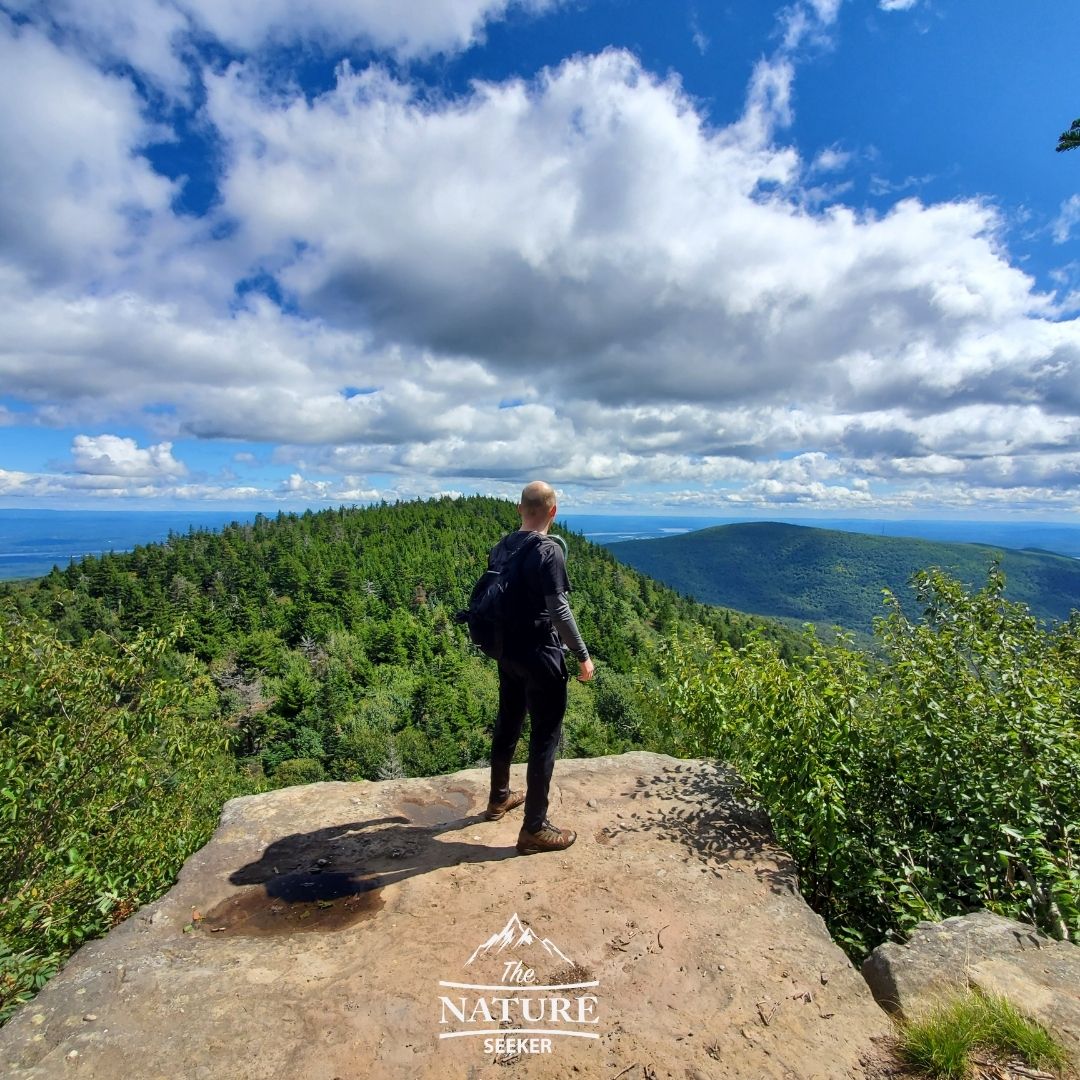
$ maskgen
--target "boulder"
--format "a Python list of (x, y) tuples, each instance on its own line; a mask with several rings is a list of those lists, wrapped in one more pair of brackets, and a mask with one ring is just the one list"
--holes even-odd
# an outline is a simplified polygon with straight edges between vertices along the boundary
[(1080, 1065), (1080, 948), (1069, 942), (1055, 941), (1029, 925), (983, 911), (932, 923), (919, 923), (906, 944), (885, 943), (874, 950), (862, 965), (862, 972), (877, 1001), (886, 1009), (909, 1017), (958, 992), (973, 988), (1005, 997), (1021, 1012), (1046, 1027), (1063, 1045), (1076, 1062)]
[[(635, 752), (617, 757), (557, 762), (550, 816), (578, 830), (578, 842), (565, 852), (521, 857), (514, 846), (522, 815), (518, 809), (496, 823), (483, 820), (488, 778), (484, 769), (435, 778), (300, 786), (230, 801), (210, 842), (190, 858), (170, 892), (76, 954), (58, 975), (0, 1031), (0, 1073), (15, 1080), (57, 1077), (217, 1080), (295, 1076), (311, 1080), (486, 1077), (729, 1078), (825, 1080), (873, 1076), (890, 1023), (860, 977), (798, 892), (793, 865), (770, 839), (767, 821), (740, 798), (738, 777), (713, 764)], [(524, 766), (514, 766), (514, 784), (524, 784)]]

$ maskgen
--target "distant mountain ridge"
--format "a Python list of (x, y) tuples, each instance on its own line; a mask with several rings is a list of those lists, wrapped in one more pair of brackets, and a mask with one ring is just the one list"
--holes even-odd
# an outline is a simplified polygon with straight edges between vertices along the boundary
[(717, 526), (677, 536), (612, 544), (608, 548), (620, 561), (700, 601), (760, 615), (791, 618), (868, 632), (874, 616), (883, 614), (882, 589), (892, 589), (910, 615), (918, 612), (908, 581), (916, 571), (934, 566), (977, 588), (985, 581), (988, 565), (998, 560), (1007, 580), (1006, 597), (1026, 604), (1038, 618), (1063, 620), (1080, 607), (1080, 560), (1038, 551), (1020, 551), (973, 544), (939, 542), (902, 537), (877, 536), (770, 522), (756, 522)]

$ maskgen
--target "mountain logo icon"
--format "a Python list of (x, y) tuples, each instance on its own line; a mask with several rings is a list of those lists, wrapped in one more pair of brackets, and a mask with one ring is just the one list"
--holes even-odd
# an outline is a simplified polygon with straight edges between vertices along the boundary
[(513, 951), (531, 946), (539, 946), (550, 956), (569, 964), (573, 963), (549, 938), (539, 938), (514, 912), (503, 929), (490, 937), (474, 950), (464, 966), (470, 965), (480, 957), (496, 956), (508, 950)]

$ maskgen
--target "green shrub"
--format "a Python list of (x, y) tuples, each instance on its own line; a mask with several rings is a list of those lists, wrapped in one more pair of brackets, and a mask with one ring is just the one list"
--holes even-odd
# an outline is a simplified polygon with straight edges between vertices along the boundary
[(844, 639), (828, 647), (810, 635), (808, 656), (796, 665), (784, 661), (774, 643), (754, 637), (741, 649), (715, 644), (702, 634), (684, 635), (662, 656), (663, 684), (656, 704), (667, 722), (669, 748), (682, 753), (715, 755), (734, 764), (768, 810), (778, 839), (797, 860), (803, 892), (853, 955), (924, 918), (935, 919), (983, 907), (1034, 923), (1059, 938), (1080, 932), (1080, 875), (1076, 847), (1080, 818), (1080, 621), (1047, 630), (1021, 606), (1002, 599), (1003, 579), (994, 568), (984, 589), (973, 594), (938, 571), (916, 575), (915, 587), (925, 612), (921, 624), (910, 623), (893, 598), (887, 596), (890, 612), (876, 626), (881, 660), (853, 650)]
[(184, 859), (208, 839), (223, 801), (243, 787), (227, 750), (227, 735), (216, 711), (216, 691), (189, 659), (168, 652), (174, 640), (138, 635), (123, 645), (98, 632), (77, 645), (63, 644), (49, 627), (5, 609), (0, 612), (0, 1021), (22, 1000), (30, 996), (73, 950), (156, 896), (172, 882)]
[(318, 760), (310, 758), (293, 758), (282, 761), (273, 772), (272, 783), (274, 788), (293, 786), (319, 782), (326, 779), (325, 771)]

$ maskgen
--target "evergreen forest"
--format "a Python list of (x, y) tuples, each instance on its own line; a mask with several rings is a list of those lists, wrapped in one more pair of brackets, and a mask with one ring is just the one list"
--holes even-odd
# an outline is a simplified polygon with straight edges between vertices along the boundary
[[(439, 774), (485, 764), (497, 695), (496, 670), (454, 621), (496, 540), (518, 525), (512, 504), (478, 496), (267, 517), (75, 563), (35, 581), (0, 586), (0, 1022), (36, 991), (71, 952), (168, 888), (185, 858), (207, 840), (227, 797), (298, 783)], [(1046, 625), (1004, 594), (1005, 578), (995, 566), (977, 589), (931, 569), (916, 576), (904, 600), (888, 592), (872, 650), (689, 599), (617, 561), (614, 553), (567, 532), (572, 608), (598, 667), (593, 683), (572, 683), (561, 754), (575, 758), (642, 748), (730, 761), (769, 813), (778, 841), (797, 858), (804, 894), (853, 957), (918, 922), (984, 906), (1034, 922), (1060, 938), (1080, 934), (1080, 784), (1080, 617)]]

